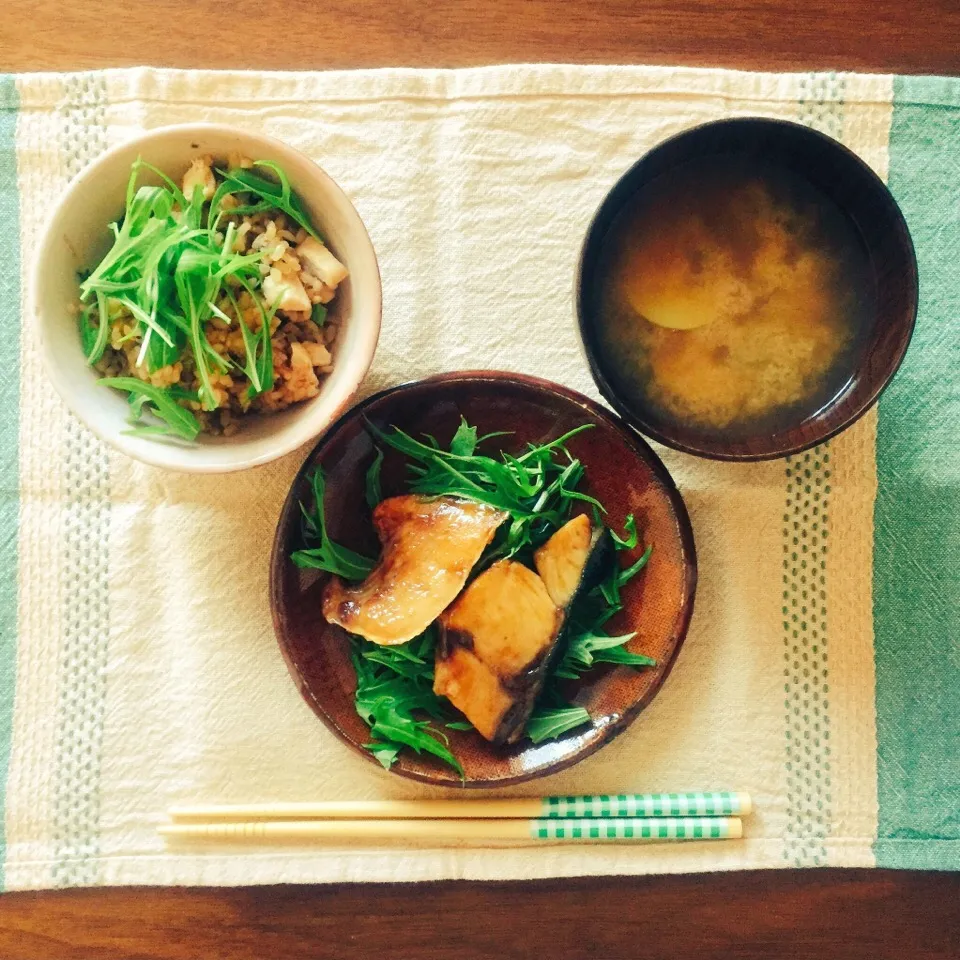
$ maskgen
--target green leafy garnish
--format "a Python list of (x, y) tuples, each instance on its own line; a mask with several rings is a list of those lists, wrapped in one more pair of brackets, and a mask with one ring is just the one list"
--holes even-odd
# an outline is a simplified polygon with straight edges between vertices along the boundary
[(372, 742), (363, 745), (365, 749), (369, 750), (385, 769), (389, 770), (396, 761), (400, 753), (404, 748), (404, 744), (396, 743), (392, 744), (386, 743)]
[[(568, 616), (566, 643), (563, 656), (553, 674), (554, 678), (577, 679), (598, 663), (613, 663), (638, 667), (656, 666), (656, 661), (652, 658), (626, 650), (625, 645), (636, 636), (635, 632), (616, 636), (608, 635), (603, 626), (620, 611), (620, 589), (641, 571), (651, 556), (652, 546), (648, 547), (637, 561), (625, 568), (615, 565), (606, 578), (594, 590), (578, 599)], [(635, 519), (631, 514), (625, 521), (627, 535), (624, 539), (610, 531), (618, 550), (623, 551), (635, 548), (638, 541)]]
[[(233, 221), (221, 232), (220, 225), (224, 214), (273, 210), (283, 211), (315, 236), (301, 204), (280, 167), (267, 161), (258, 163), (276, 177), (276, 182), (247, 170), (227, 171), (208, 206), (199, 185), (188, 198), (166, 174), (139, 158), (130, 167), (123, 218), (110, 226), (114, 241), (105, 256), (80, 282), (81, 306), (78, 320), (83, 351), (89, 365), (100, 363), (110, 341), (111, 324), (121, 309), (133, 328), (122, 340), (140, 339), (136, 365), (151, 374), (178, 361), (187, 360), (198, 378), (197, 401), (203, 410), (212, 411), (221, 404), (213, 377), (226, 373), (235, 365), (216, 351), (207, 338), (207, 323), (215, 316), (227, 324), (238, 323), (243, 339), (246, 360), (238, 365), (251, 383), (247, 393), (249, 400), (273, 388), (274, 375), (270, 325), (277, 304), (266, 304), (262, 293), (261, 252), (237, 253), (233, 250), (237, 231)], [(169, 409), (184, 402), (168, 388), (154, 387), (148, 400), (134, 412), (150, 411), (167, 426), (136, 425), (139, 434), (165, 433), (193, 439), (199, 431), (199, 421), (189, 410), (180, 418)], [(261, 313), (260, 331), (253, 332), (244, 321), (234, 291), (246, 290)], [(224, 196), (237, 193), (258, 197), (256, 204), (240, 204), (228, 212), (221, 209)], [(138, 185), (145, 171), (160, 179), (160, 185)], [(101, 382), (124, 390), (110, 378)], [(224, 294), (231, 307), (225, 313)]]
[(590, 722), (591, 718), (587, 710), (581, 707), (572, 706), (560, 708), (543, 708), (535, 710), (527, 724), (526, 734), (534, 744), (538, 744), (546, 740), (555, 739), (567, 732)]
[(477, 444), (477, 429), (468, 425), (464, 417), (461, 421), (451, 441), (450, 448), (450, 453), (455, 456), (462, 457), (470, 457), (474, 454)]
[(616, 579), (617, 584), (622, 587), (641, 571), (646, 565), (652, 553), (653, 548), (652, 544), (647, 546), (643, 554), (631, 565), (619, 572)]
[(277, 177), (275, 182), (244, 168), (225, 170), (217, 169), (217, 174), (223, 179), (210, 202), (210, 221), (216, 224), (222, 213), (222, 201), (226, 196), (241, 193), (250, 193), (261, 198), (259, 202), (251, 204), (239, 204), (226, 211), (230, 214), (251, 215), (271, 209), (280, 209), (316, 239), (321, 239), (311, 224), (307, 213), (299, 199), (293, 192), (286, 174), (277, 164), (267, 161), (258, 161), (253, 166), (268, 169)]
[(611, 527), (609, 530), (611, 536), (618, 549), (625, 550), (632, 550), (638, 545), (638, 532), (634, 515), (631, 514), (626, 517), (624, 524), (625, 536), (621, 537)]
[(271, 324), (280, 300), (266, 308), (261, 298), (257, 297), (249, 281), (242, 276), (239, 280), (258, 307), (261, 323), (258, 333), (252, 332), (246, 324), (239, 307), (231, 294), (230, 299), (236, 313), (244, 342), (246, 357), (244, 371), (251, 383), (247, 393), (249, 399), (272, 389), (275, 377), (273, 361)]
[(377, 448), (375, 454), (375, 458), (368, 469), (365, 476), (365, 496), (367, 505), (372, 509), (383, 499), (381, 487), (380, 474), (384, 455), (382, 450)]
[(560, 664), (554, 672), (554, 676), (569, 679), (576, 679), (599, 662), (616, 663), (639, 667), (656, 665), (656, 660), (645, 655), (633, 653), (623, 648), (636, 634), (633, 632), (618, 636), (609, 636), (601, 632), (596, 633), (584, 632), (571, 638)]
[(128, 392), (132, 397), (136, 398), (136, 404), (131, 404), (134, 422), (138, 424), (141, 413), (146, 408), (165, 424), (166, 428), (137, 426), (133, 431), (144, 435), (162, 435), (179, 437), (186, 440), (194, 440), (200, 431), (200, 425), (195, 415), (188, 409), (178, 404), (168, 391), (131, 377), (100, 378), (97, 383)]
[(301, 503), (301, 510), (303, 514), (305, 535), (309, 542), (318, 542), (317, 546), (296, 551), (290, 557), (297, 567), (317, 569), (337, 575), (349, 580), (363, 580), (375, 566), (374, 560), (333, 542), (328, 535), (324, 511), (325, 481), (322, 469), (318, 467), (311, 472), (309, 479), (313, 495), (313, 508), (309, 509)]
[(322, 328), (325, 324), (328, 311), (327, 307), (324, 304), (318, 303), (313, 305), (311, 312), (311, 319), (317, 326)]
[(508, 513), (511, 519), (499, 530), (492, 546), (483, 554), (480, 569), (499, 558), (510, 558), (539, 546), (569, 518), (575, 504), (585, 502), (604, 509), (595, 499), (578, 490), (584, 472), (582, 463), (571, 455), (566, 446), (570, 440), (594, 425), (585, 424), (546, 444), (529, 446), (519, 457), (504, 453), (498, 458), (476, 452), (479, 444), (501, 434), (492, 434), (479, 439), (475, 429), (462, 420), (447, 450), (442, 450), (435, 439), (417, 440), (397, 428), (382, 431), (373, 424), (368, 426), (380, 441), (408, 457), (411, 478), (408, 484), (410, 491), (427, 496), (458, 496), (486, 503)]
[[(577, 504), (586, 503), (600, 516), (604, 508), (578, 488), (583, 478), (583, 466), (565, 446), (590, 423), (544, 445), (532, 445), (516, 456), (503, 452), (498, 459), (477, 450), (501, 433), (482, 436), (462, 419), (445, 451), (432, 435), (419, 440), (397, 429), (382, 430), (369, 423), (369, 429), (379, 441), (409, 458), (409, 491), (425, 496), (456, 496), (491, 504), (511, 515), (474, 569), (474, 573), (497, 558), (519, 556), (520, 562), (531, 561), (531, 552), (568, 520)], [(433, 693), (435, 627), (410, 642), (383, 647), (354, 636), (351, 655), (357, 675), (356, 711), (371, 728), (371, 741), (365, 746), (388, 770), (405, 747), (431, 754), (463, 773), (437, 723), (451, 730), (471, 730), (472, 724), (452, 717), (449, 702)], [(655, 666), (655, 660), (624, 648), (636, 634), (609, 636), (603, 627), (620, 609), (620, 589), (643, 568), (650, 556), (649, 546), (639, 559), (625, 568), (615, 565), (602, 583), (576, 600), (565, 625), (563, 656), (552, 670), (538, 704), (526, 727), (526, 736), (538, 744), (590, 722), (586, 709), (565, 703), (557, 681), (578, 678), (600, 662), (642, 667)], [(374, 561), (330, 541), (323, 511), (325, 483), (319, 467), (310, 476), (314, 500), (310, 508), (303, 504), (304, 534), (310, 546), (293, 554), (296, 565), (324, 570), (353, 581), (365, 578), (374, 566)], [(372, 510), (383, 498), (381, 475), (384, 452), (378, 446), (365, 474), (365, 500)], [(634, 550), (640, 541), (634, 516), (625, 519), (623, 537), (610, 530), (617, 551)]]
[[(81, 345), (88, 363), (94, 364), (102, 357), (109, 339), (110, 326), (108, 321), (105, 321), (106, 310), (104, 298), (100, 295), (95, 303), (86, 304), (80, 309), (79, 319), (81, 338)], [(97, 324), (93, 323), (93, 314), (97, 313)]]
[(605, 601), (611, 606), (619, 608), (620, 602), (620, 589), (643, 569), (649, 560), (653, 549), (651, 543), (637, 560), (625, 569), (618, 570), (599, 586), (599, 590)]
[[(405, 644), (386, 647), (355, 639), (352, 657), (357, 677), (355, 700), (357, 712), (371, 728), (372, 741), (366, 746), (388, 770), (403, 747), (409, 747), (417, 753), (428, 752), (451, 766), (462, 776), (462, 766), (446, 745), (444, 735), (432, 723), (448, 716), (449, 706), (433, 692), (433, 672), (434, 628), (430, 627), (421, 635)], [(417, 718), (418, 713), (427, 715), (428, 719)]]

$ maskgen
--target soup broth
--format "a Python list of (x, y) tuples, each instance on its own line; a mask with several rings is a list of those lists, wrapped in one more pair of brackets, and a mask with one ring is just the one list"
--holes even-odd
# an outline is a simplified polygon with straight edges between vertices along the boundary
[(698, 433), (742, 438), (772, 432), (813, 414), (844, 390), (872, 315), (874, 292), (869, 258), (854, 225), (832, 200), (799, 175), (779, 167), (759, 167), (756, 160), (733, 156), (707, 158), (686, 164), (644, 185), (614, 221), (601, 249), (594, 292), (599, 355), (615, 388), (632, 405), (642, 406), (663, 423), (679, 422)]

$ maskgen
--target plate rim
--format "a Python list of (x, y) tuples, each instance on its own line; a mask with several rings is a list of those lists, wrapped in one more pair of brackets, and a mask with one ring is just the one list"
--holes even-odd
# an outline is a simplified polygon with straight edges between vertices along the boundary
[[(292, 480), (277, 521), (269, 563), (269, 598), (274, 632), (282, 657), (300, 694), (313, 712), (340, 741), (383, 773), (438, 787), (461, 789), (496, 789), (516, 785), (560, 772), (588, 758), (622, 734), (657, 696), (671, 673), (686, 639), (694, 611), (698, 576), (698, 566), (694, 536), (688, 510), (675, 482), (661, 459), (645, 440), (614, 412), (576, 390), (550, 380), (527, 374), (500, 370), (473, 369), (440, 373), (401, 382), (370, 395), (343, 413), (315, 442)], [(680, 539), (684, 561), (683, 570), (684, 603), (680, 610), (676, 643), (657, 682), (613, 721), (604, 726), (596, 738), (575, 753), (521, 773), (494, 779), (442, 779), (429, 774), (396, 766), (387, 771), (370, 752), (362, 749), (339, 725), (316, 698), (290, 651), (278, 600), (287, 557), (281, 535), (294, 493), (324, 446), (329, 444), (342, 429), (370, 407), (389, 397), (415, 389), (436, 387), (454, 383), (479, 383), (506, 383), (574, 403), (615, 430), (647, 464), (666, 491)]]

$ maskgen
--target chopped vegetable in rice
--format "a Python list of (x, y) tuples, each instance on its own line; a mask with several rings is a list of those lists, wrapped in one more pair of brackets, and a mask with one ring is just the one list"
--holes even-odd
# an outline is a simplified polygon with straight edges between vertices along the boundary
[[(202, 432), (229, 435), (238, 431), (246, 414), (275, 412), (319, 394), (323, 378), (332, 370), (336, 324), (327, 320), (327, 308), (348, 271), (319, 237), (281, 168), (272, 163), (231, 156), (225, 169), (216, 168), (210, 155), (192, 159), (179, 185), (139, 158), (131, 170), (123, 219), (109, 226), (114, 236), (113, 247), (80, 284), (79, 324), (85, 356), (103, 376), (100, 382), (128, 393), (134, 432), (193, 440)], [(163, 181), (160, 186), (137, 185), (142, 171), (151, 171)]]

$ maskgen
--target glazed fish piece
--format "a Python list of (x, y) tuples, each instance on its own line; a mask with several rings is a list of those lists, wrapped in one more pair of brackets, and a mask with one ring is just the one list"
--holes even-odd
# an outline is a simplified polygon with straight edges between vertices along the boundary
[(562, 646), (563, 628), (571, 605), (583, 590), (589, 590), (599, 582), (613, 558), (613, 543), (605, 527), (594, 527), (587, 515), (580, 515), (563, 526), (534, 555), (537, 574), (518, 562), (500, 561), (481, 574), (440, 618), (440, 634), (435, 663), (435, 692), (448, 698), (485, 738), (495, 743), (512, 743), (520, 739), (550, 669)]
[(600, 582), (613, 558), (613, 543), (608, 530), (602, 526), (595, 527), (587, 515), (583, 514), (572, 519), (562, 527), (542, 546), (535, 552), (534, 561), (536, 569), (542, 579), (551, 598), (557, 606), (567, 610), (583, 589), (590, 589)]
[(379, 563), (363, 582), (351, 586), (334, 576), (324, 589), (322, 611), (326, 620), (380, 645), (404, 644), (425, 630), (460, 593), (471, 571), (507, 514), (481, 503), (447, 496), (428, 500), (411, 494), (383, 500), (373, 511), (373, 523), (383, 548)]
[(438, 652), (435, 667), (434, 692), (449, 699), (467, 718), (484, 738), (495, 743), (503, 742), (513, 726), (510, 712), (520, 710), (523, 705), (501, 681), (500, 676), (465, 646), (451, 645), (442, 657)]
[(527, 567), (515, 561), (501, 560), (477, 577), (440, 619), (440, 635), (436, 654), (434, 692), (448, 698), (485, 738), (495, 743), (512, 742), (519, 739), (542, 686), (563, 622), (563, 612), (553, 603), (541, 578)]

